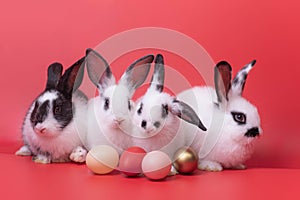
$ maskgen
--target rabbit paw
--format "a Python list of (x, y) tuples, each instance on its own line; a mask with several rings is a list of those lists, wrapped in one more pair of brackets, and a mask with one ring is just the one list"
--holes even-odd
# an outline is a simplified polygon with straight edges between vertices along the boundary
[(20, 156), (31, 156), (32, 154), (32, 153), (28, 146), (25, 145), (23, 146), (17, 151), (16, 151), (15, 155)]
[(57, 163), (71, 162), (70, 161), (70, 159), (68, 158), (60, 158), (56, 159), (52, 159), (52, 162)]
[(178, 174), (178, 172), (174, 166), (172, 165), (171, 169), (168, 175), (169, 176), (174, 176)]
[(75, 162), (79, 162), (80, 163), (85, 162), (87, 153), (87, 151), (83, 148), (79, 146), (77, 147), (76, 147), (70, 155), (69, 157), (70, 159), (71, 160)]
[(198, 166), (198, 167), (200, 170), (209, 171), (222, 171), (223, 169), (222, 165), (219, 163), (211, 161), (205, 160), (203, 161), (201, 161)]
[(47, 156), (39, 154), (38, 155), (33, 157), (32, 160), (36, 163), (47, 164), (51, 163), (51, 158)]
[(245, 170), (247, 168), (246, 165), (243, 164), (239, 164), (233, 167), (232, 168), (232, 169), (241, 170)]

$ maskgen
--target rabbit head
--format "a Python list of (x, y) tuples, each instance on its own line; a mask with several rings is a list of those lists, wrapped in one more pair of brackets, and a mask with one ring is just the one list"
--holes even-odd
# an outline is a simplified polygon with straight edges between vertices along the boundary
[(109, 65), (102, 56), (101, 56), (95, 51), (89, 48), (86, 53), (87, 61), (87, 66), (88, 74), (90, 79), (97, 87), (99, 91), (100, 99), (100, 105), (96, 108), (99, 109), (100, 116), (97, 116), (100, 118), (101, 124), (112, 129), (119, 129), (120, 127), (124, 127), (124, 123), (129, 123), (129, 119), (131, 116), (134, 108), (134, 104), (131, 100), (131, 98), (136, 89), (144, 82), (149, 72), (151, 63), (153, 62), (154, 56), (150, 55), (145, 56), (139, 59), (129, 66), (120, 79), (117, 84), (115, 78), (112, 73)]
[(139, 127), (140, 133), (139, 137), (150, 137), (155, 135), (160, 132), (164, 128), (170, 128), (177, 129), (173, 126), (179, 126), (179, 122), (180, 118), (188, 122), (197, 126), (202, 130), (206, 130), (206, 129), (192, 108), (185, 103), (176, 99), (176, 98), (164, 92), (163, 93), (164, 83), (164, 76), (165, 72), (164, 65), (164, 60), (162, 55), (158, 54), (155, 59), (155, 67), (150, 86), (144, 96), (139, 99), (133, 117), (133, 121), (135, 125)]
[(40, 136), (45, 137), (54, 137), (60, 134), (64, 128), (72, 122), (73, 118), (73, 111), (74, 107), (72, 101), (72, 97), (73, 91), (78, 89), (82, 81), (83, 77), (83, 73), (84, 67), (80, 67), (84, 63), (85, 57), (83, 57), (65, 71), (65, 72), (62, 76), (62, 72), (63, 66), (59, 63), (53, 63), (48, 67), (47, 82), (45, 90), (36, 100), (33, 105), (31, 109), (30, 122), (35, 133)]
[(256, 61), (255, 60), (243, 67), (236, 75), (232, 81), (231, 78), (231, 73), (232, 69), (229, 63), (225, 61), (222, 61), (217, 64), (215, 68), (215, 85), (217, 97), (217, 101), (216, 106), (221, 110), (225, 112), (224, 120), (224, 124), (223, 128), (233, 140), (244, 143), (249, 143), (257, 138), (261, 134), (262, 130), (260, 126), (260, 118), (256, 107), (249, 102), (249, 101), (242, 97), (242, 95), (248, 74), (254, 65)]

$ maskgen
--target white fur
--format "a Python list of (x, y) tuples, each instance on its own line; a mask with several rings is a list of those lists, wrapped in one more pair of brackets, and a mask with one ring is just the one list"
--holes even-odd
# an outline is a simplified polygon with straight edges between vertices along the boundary
[[(120, 153), (131, 146), (131, 137), (129, 132), (130, 128), (131, 123), (130, 118), (130, 114), (128, 110), (128, 101), (130, 98), (128, 91), (125, 86), (119, 85), (112, 85), (105, 90), (102, 97), (98, 96), (94, 98), (89, 100), (88, 107), (88, 123), (86, 143), (86, 148), (90, 149), (98, 145), (109, 145), (113, 147)], [(110, 106), (108, 110), (104, 110), (105, 97), (110, 99)]]
[[(75, 94), (73, 97), (73, 104), (75, 107), (75, 113), (71, 122), (66, 127), (61, 130), (59, 128), (59, 124), (54, 118), (52, 112), (52, 102), (57, 96), (57, 92), (47, 92), (40, 97), (36, 100), (41, 103), (47, 100), (51, 101), (50, 102), (50, 107), (47, 118), (41, 123), (37, 125), (37, 129), (42, 128), (46, 128), (45, 132), (42, 133), (37, 130), (35, 131), (32, 126), (30, 120), (30, 116), (34, 108), (34, 103), (30, 108), (25, 118), (23, 126), (23, 137), (25, 144), (32, 150), (32, 154), (36, 156), (35, 161), (43, 163), (49, 163), (50, 161), (63, 160), (67, 161), (71, 152), (77, 147), (82, 145), (81, 136), (85, 135), (85, 125), (84, 121), (86, 118), (86, 103), (80, 95)], [(41, 151), (51, 153), (51, 158), (44, 155), (39, 155), (35, 148), (39, 147)], [(19, 155), (30, 154), (25, 152), (29, 149), (21, 146), (21, 149), (15, 154)]]
[[(183, 92), (177, 95), (178, 99), (186, 102), (192, 107), (203, 121), (204, 124), (208, 129), (206, 133), (186, 123), (181, 131), (184, 131), (186, 135), (186, 140), (199, 154), (200, 161), (199, 164), (199, 168), (203, 170), (220, 171), (224, 168), (242, 168), (243, 164), (253, 153), (255, 143), (258, 137), (250, 138), (244, 136), (248, 129), (254, 127), (258, 127), (261, 133), (259, 113), (258, 115), (257, 108), (241, 96), (231, 96), (229, 93), (229, 101), (224, 105), (217, 106), (215, 103), (217, 100), (216, 93), (214, 89), (210, 87), (194, 87)], [(244, 125), (238, 125), (233, 119), (231, 115), (231, 111), (236, 111), (246, 113), (247, 117), (247, 123)]]
[[(146, 56), (138, 60), (128, 67), (117, 84), (114, 77), (111, 73), (108, 65), (98, 53), (90, 49), (87, 52), (87, 68), (91, 81), (98, 87), (100, 95), (94, 98), (89, 100), (88, 107), (88, 126), (86, 140), (86, 145), (87, 149), (90, 149), (97, 145), (109, 145), (115, 148), (119, 154), (132, 145), (131, 129), (132, 126), (131, 117), (134, 105), (131, 102), (131, 98), (134, 92), (145, 80), (154, 57), (151, 55)], [(106, 73), (98, 74), (94, 74), (98, 71), (103, 71)], [(129, 111), (129, 103), (133, 107)]]
[[(184, 136), (179, 134), (178, 130), (180, 125), (181, 120), (176, 116), (172, 114), (169, 109), (169, 113), (165, 119), (162, 118), (162, 104), (172, 105), (173, 99), (175, 99), (166, 93), (161, 93), (157, 91), (151, 89), (137, 102), (136, 110), (138, 109), (141, 102), (143, 103), (143, 108), (140, 116), (135, 110), (133, 118), (133, 132), (134, 136), (133, 141), (134, 144), (143, 148), (148, 152), (156, 150), (160, 150), (168, 154), (170, 158), (173, 158), (174, 154), (177, 149), (181, 147), (185, 144), (184, 140)], [(147, 120), (147, 128), (145, 129), (141, 127), (142, 120)], [(156, 122), (160, 122), (160, 127), (156, 128), (153, 124)]]

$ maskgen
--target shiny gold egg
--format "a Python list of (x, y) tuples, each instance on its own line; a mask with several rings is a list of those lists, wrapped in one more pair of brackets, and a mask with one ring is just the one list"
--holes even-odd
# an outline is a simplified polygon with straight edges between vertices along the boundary
[(198, 157), (197, 153), (192, 149), (189, 147), (184, 147), (177, 150), (174, 157), (174, 166), (177, 171), (182, 174), (188, 174), (192, 173), (197, 169), (198, 161), (199, 160)]

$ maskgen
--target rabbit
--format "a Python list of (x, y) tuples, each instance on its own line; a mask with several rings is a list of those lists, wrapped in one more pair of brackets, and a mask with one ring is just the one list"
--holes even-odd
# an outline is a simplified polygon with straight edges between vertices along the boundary
[(25, 117), (22, 128), (22, 133), (24, 145), (14, 154), (24, 156), (29, 156), (33, 155), (33, 161), (39, 163), (47, 164), (53, 162), (67, 162), (72, 161), (80, 163), (84, 162), (87, 152), (82, 144), (80, 134), (84, 135), (85, 125), (84, 121), (86, 112), (87, 98), (80, 90), (77, 90), (83, 80), (84, 66), (80, 67), (85, 62), (85, 57), (83, 57), (66, 70), (62, 76), (63, 65), (59, 63), (53, 63), (48, 68), (47, 81), (45, 90), (36, 98), (30, 107)]
[(98, 145), (109, 145), (115, 148), (120, 155), (125, 150), (130, 147), (132, 143), (131, 130), (131, 116), (134, 109), (134, 103), (131, 98), (136, 89), (145, 81), (149, 72), (152, 61), (153, 63), (154, 56), (150, 54), (139, 59), (129, 66), (120, 79), (117, 84), (114, 76), (111, 71), (110, 67), (103, 57), (101, 56), (95, 51), (91, 49), (87, 49), (86, 54), (87, 59), (86, 59), (88, 75), (93, 84), (97, 86), (100, 95), (89, 100), (88, 105), (88, 127), (86, 141), (86, 146), (88, 150)]
[(182, 119), (205, 132), (206, 128), (201, 121), (193, 109), (187, 104), (182, 101), (180, 101), (173, 96), (163, 91), (164, 85), (164, 76), (165, 72), (164, 65), (164, 59), (162, 55), (158, 54), (155, 59), (155, 67), (150, 86), (144, 95), (136, 102), (136, 109), (133, 115), (133, 121), (134, 131), (132, 131), (134, 135), (133, 140), (134, 145), (144, 148), (147, 152), (155, 150), (160, 150), (168, 154), (168, 156), (172, 159), (177, 150), (185, 145), (184, 136), (183, 134), (178, 134), (178, 130), (181, 125)]
[(221, 171), (225, 168), (238, 169), (246, 169), (244, 162), (250, 158), (254, 151), (255, 144), (262, 132), (260, 124), (260, 117), (257, 108), (242, 96), (248, 73), (257, 61), (253, 60), (239, 71), (233, 80), (231, 80), (232, 73), (232, 69), (229, 63), (224, 60), (216, 64), (214, 74), (215, 89), (208, 86), (197, 86), (182, 92), (177, 95), (179, 99), (189, 103), (208, 127), (208, 131), (205, 133), (200, 130), (196, 131), (193, 127), (186, 125), (184, 129), (185, 134), (192, 132), (196, 134), (186, 134), (186, 140), (198, 154), (199, 158), (198, 168), (201, 170), (214, 171)]

